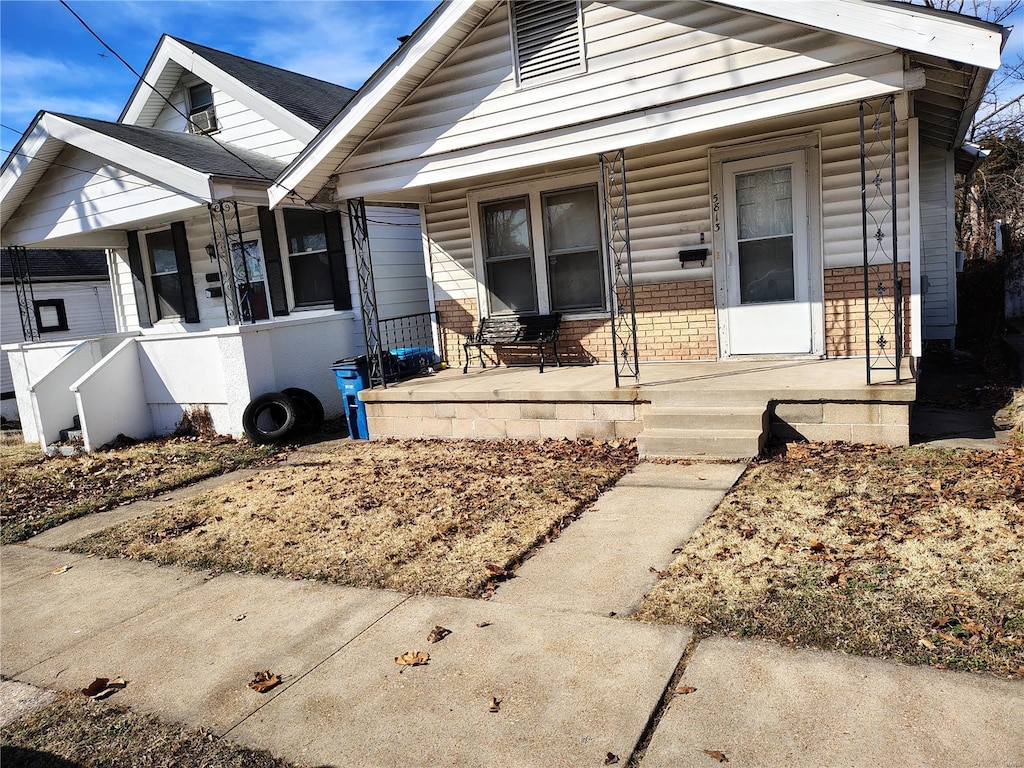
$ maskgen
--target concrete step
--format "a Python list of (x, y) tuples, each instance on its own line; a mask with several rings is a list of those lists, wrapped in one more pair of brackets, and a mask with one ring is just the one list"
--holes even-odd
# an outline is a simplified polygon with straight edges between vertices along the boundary
[(83, 432), (79, 427), (61, 430), (59, 431), (60, 442), (70, 442), (83, 440)]
[(729, 406), (651, 407), (644, 415), (643, 420), (645, 429), (684, 429), (714, 431), (720, 429), (765, 429), (767, 425), (767, 407), (762, 406)]
[(641, 457), (701, 458), (730, 459), (748, 459), (758, 455), (763, 447), (765, 439), (765, 431), (760, 429), (718, 429), (714, 430), (692, 429), (655, 429), (644, 429), (638, 438), (638, 448)]
[(653, 408), (686, 407), (750, 407), (763, 406), (769, 398), (764, 389), (730, 388), (716, 387), (715, 382), (709, 382), (707, 389), (661, 389), (656, 386), (645, 387), (644, 393)]

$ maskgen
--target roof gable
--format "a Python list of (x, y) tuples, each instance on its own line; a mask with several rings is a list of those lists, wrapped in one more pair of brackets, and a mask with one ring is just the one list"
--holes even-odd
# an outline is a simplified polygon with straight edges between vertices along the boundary
[[(371, 78), (339, 116), (291, 163), (270, 191), (273, 204), (286, 199), (292, 190), (306, 197), (315, 195), (334, 174), (339, 174), (339, 194), (386, 191), (378, 186), (345, 187), (345, 172), (351, 165), (384, 167), (407, 159), (414, 165), (426, 150), (480, 155), (498, 140), (515, 141), (508, 128), (518, 122), (511, 114), (496, 133), (488, 129), (457, 142), (443, 143), (451, 135), (435, 121), (408, 157), (395, 153), (396, 144), (411, 137), (399, 137), (398, 115), (416, 100), (416, 93), (443, 67), (448, 66), (493, 8), (506, 2), (473, 3), (468, 0), (453, 0), (437, 9), (398, 52)], [(809, 52), (795, 49), (795, 55), (805, 55), (808, 72), (830, 73), (874, 80), (876, 88), (833, 88), (830, 96), (858, 99), (924, 85), (923, 73), (906, 74), (896, 51), (955, 52), (973, 66), (997, 66), (1002, 39), (1001, 27), (945, 14), (918, 13), (921, 9), (894, 2), (866, 2), (862, 0), (821, 0), (812, 4), (782, 0), (705, 0), (701, 2), (634, 6), (615, 2), (584, 4), (585, 13), (597, 14), (610, 7), (640, 15), (656, 15), (663, 6), (686, 6), (746, 17), (754, 26), (767, 26), (763, 16), (808, 34), (829, 35), (849, 51), (864, 48), (864, 58), (823, 49)], [(456, 80), (456, 88), (477, 91), (475, 104), (459, 103), (454, 107), (454, 120), (470, 121), (508, 78), (478, 87), (482, 65), (459, 72), (452, 66), (448, 75)], [(590, 73), (565, 82), (582, 106), (593, 106), (599, 97), (589, 87)], [(558, 116), (564, 122), (539, 121), (535, 130), (570, 129), (584, 124), (576, 113)], [(634, 79), (629, 48), (625, 48), (618, 70), (618, 85), (628, 89)], [(779, 56), (780, 65), (761, 82), (781, 82), (787, 77), (800, 77), (800, 72)], [(677, 78), (665, 88), (676, 87), (676, 99), (700, 99), (687, 78)], [(631, 99), (633, 114), (641, 114), (659, 102), (649, 100), (647, 93), (638, 93)], [(726, 80), (732, 71), (730, 50), (721, 55)], [(863, 62), (872, 56), (883, 65), (863, 74)], [(540, 88), (530, 89), (538, 103), (549, 95)], [(705, 69), (716, 75), (714, 60), (696, 75), (700, 79)], [(587, 39), (588, 58), (596, 37)], [(906, 24), (910, 33), (900, 35), (900, 24)], [(652, 115), (649, 125), (656, 129), (658, 117)], [(408, 122), (414, 132), (424, 123)], [(897, 58), (881, 63), (885, 53)], [(407, 186), (416, 181), (407, 177), (402, 183)], [(752, 81), (739, 87), (757, 87)], [(601, 118), (592, 114), (582, 121)], [(631, 101), (627, 92), (620, 100)], [(820, 56), (820, 67), (812, 60)]]
[(304, 144), (310, 141), (352, 97), (355, 92), (349, 89), (211, 48), (164, 35), (148, 63), (140, 81), (121, 114), (119, 122), (150, 127), (154, 125), (170, 96), (187, 72), (211, 84)]

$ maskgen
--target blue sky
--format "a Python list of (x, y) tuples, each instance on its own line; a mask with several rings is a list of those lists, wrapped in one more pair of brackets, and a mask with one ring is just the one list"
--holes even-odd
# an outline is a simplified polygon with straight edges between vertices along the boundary
[[(69, 4), (112, 48), (141, 73), (163, 32), (356, 89), (397, 48), (397, 36), (412, 32), (437, 5), (436, 0), (335, 0), (328, 2), (267, 2), (248, 0), (135, 0), (68, 0)], [(40, 109), (116, 121), (135, 85), (135, 76), (113, 56), (56, 0), (0, 0), (0, 123), (0, 147), (9, 151)]]
[[(396, 49), (398, 35), (411, 33), (436, 5), (435, 0), (347, 0), (276, 2), (253, 0), (69, 0), (69, 4), (109, 44), (141, 73), (163, 32), (356, 89)], [(56, 0), (0, 0), (0, 124), (0, 147), (9, 151), (40, 108), (115, 121), (135, 86), (135, 76), (115, 58)], [(1017, 26), (1004, 55), (1012, 60), (1024, 52), (1024, 12), (1022, 8), (1003, 24)]]

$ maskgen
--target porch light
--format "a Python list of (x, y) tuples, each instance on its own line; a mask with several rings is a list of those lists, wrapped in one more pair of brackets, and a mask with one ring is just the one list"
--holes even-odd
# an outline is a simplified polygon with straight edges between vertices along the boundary
[(209, 257), (211, 262), (216, 262), (216, 248), (211, 242), (204, 247)]

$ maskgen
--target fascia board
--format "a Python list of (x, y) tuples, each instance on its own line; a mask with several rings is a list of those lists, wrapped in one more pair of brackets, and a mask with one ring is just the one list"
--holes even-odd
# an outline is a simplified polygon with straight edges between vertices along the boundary
[[(166, 37), (162, 42), (152, 64), (152, 70), (156, 76), (146, 81), (155, 83), (168, 64), (172, 61), (191, 73), (228, 94), (296, 139), (306, 144), (314, 139), (318, 132), (314, 127), (208, 61), (173, 38)], [(121, 122), (134, 124), (150, 98), (161, 98), (154, 93), (155, 88), (151, 85), (148, 94), (141, 94), (125, 111)]]
[(448, 0), (435, 11), (436, 15), (396, 52), (392, 59), (374, 73), (352, 100), (321, 134), (313, 139), (285, 169), (269, 190), (271, 205), (276, 206), (329, 156), (335, 147), (368, 116), (377, 105), (414, 70), (423, 59), (474, 6), (476, 0)]
[(9, 155), (0, 174), (0, 226), (4, 225), (20, 204), (20, 200), (14, 205), (7, 204), (9, 196), (13, 193), (25, 172), (32, 164), (46, 162), (37, 159), (47, 141), (56, 141), (47, 132), (42, 120), (44, 113), (39, 113), (29, 128)]
[(707, 0), (711, 3), (792, 22), (897, 48), (941, 57), (990, 70), (999, 69), (1003, 36), (1002, 26), (976, 20), (947, 18), (913, 5), (855, 0), (817, 0), (802, 2), (798, 0)]
[(46, 114), (43, 121), (50, 135), (100, 157), (190, 196), (206, 200), (210, 199), (209, 176), (90, 129), (54, 115)]

